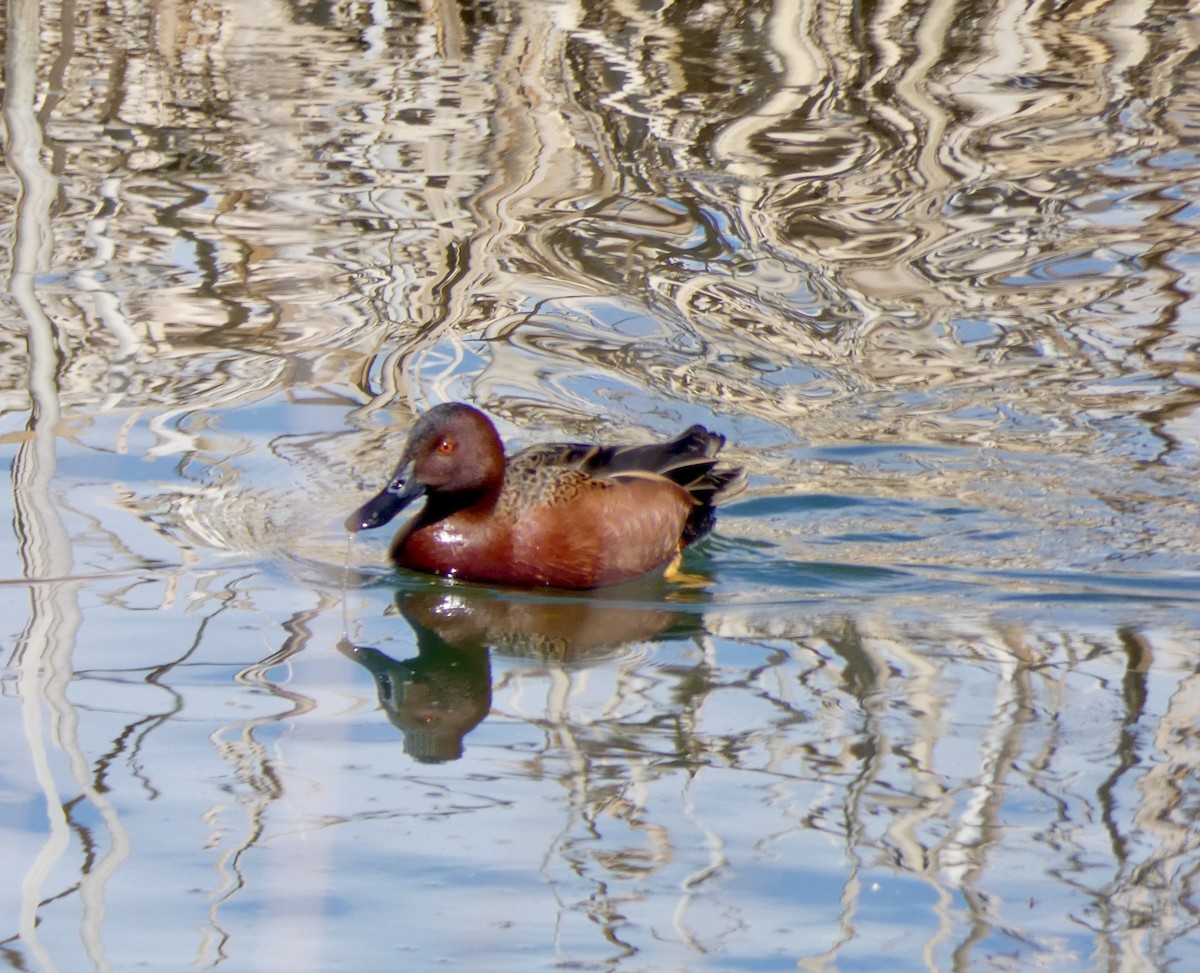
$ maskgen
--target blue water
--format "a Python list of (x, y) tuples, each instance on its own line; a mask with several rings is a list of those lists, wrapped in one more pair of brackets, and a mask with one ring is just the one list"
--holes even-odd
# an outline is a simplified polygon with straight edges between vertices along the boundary
[[(913, 971), (1190, 969), (1197, 952), (1197, 645), (1200, 641), (1200, 426), (1194, 69), (1186, 55), (1190, 16), (1162, 3), (1126, 13), (929, 5), (886, 10), (729, 3), (578, 7), (507, 0), (481, 6), (213, 6), (12, 4), (5, 19), (0, 235), (10, 262), (0, 312), (0, 452), (11, 475), (0, 588), (5, 643), (0, 676), (0, 966), (17, 970), (304, 970)], [(384, 481), (415, 415), (450, 399), (485, 408), (507, 441), (652, 441), (699, 421), (722, 433), (751, 481), (671, 581), (655, 576), (591, 594), (453, 585), (391, 569), (386, 530), (345, 537), (343, 518)]]

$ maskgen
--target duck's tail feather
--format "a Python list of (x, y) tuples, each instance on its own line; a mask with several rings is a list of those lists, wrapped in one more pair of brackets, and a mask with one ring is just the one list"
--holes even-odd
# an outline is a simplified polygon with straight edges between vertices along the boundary
[(687, 546), (710, 532), (715, 520), (715, 506), (740, 493), (746, 486), (746, 473), (741, 467), (718, 467), (717, 455), (726, 442), (725, 436), (695, 424), (673, 439), (663, 443), (631, 445), (603, 446), (579, 444), (563, 444), (548, 448), (555, 450), (554, 460), (599, 477), (661, 476), (671, 480), (690, 494), (695, 504), (683, 531), (683, 543)]

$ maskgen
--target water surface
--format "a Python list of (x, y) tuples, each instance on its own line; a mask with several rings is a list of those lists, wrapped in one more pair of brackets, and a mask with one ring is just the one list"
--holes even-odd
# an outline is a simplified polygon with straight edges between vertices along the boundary
[[(10, 266), (0, 305), (0, 444), (11, 471), (10, 544), (0, 546), (5, 649), (0, 670), (0, 963), (15, 970), (581, 969), (634, 971), (1188, 969), (1197, 955), (1200, 683), (1200, 390), (1197, 19), (1185, 4), (1045, 6), (935, 2), (883, 7), (778, 3), (124, 4), (12, 2), (5, 11), (0, 235)], [(592, 595), (505, 591), (402, 575), (385, 567), (386, 537), (345, 538), (340, 522), (387, 474), (414, 414), (459, 398), (487, 409), (513, 444), (559, 439), (652, 440), (699, 421), (726, 434), (752, 485), (685, 561), (686, 584), (652, 578)]]

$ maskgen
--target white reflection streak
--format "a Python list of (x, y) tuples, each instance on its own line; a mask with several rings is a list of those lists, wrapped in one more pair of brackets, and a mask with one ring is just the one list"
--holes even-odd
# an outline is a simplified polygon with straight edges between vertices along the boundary
[[(982, 870), (987, 847), (995, 840), (990, 835), (995, 830), (996, 809), (1002, 802), (1005, 782), (1020, 735), (1023, 691), (1019, 664), (1015, 657), (1004, 657), (1001, 661), (988, 731), (981, 742), (979, 772), (973, 784), (965, 789), (969, 796), (954, 832), (948, 839), (938, 859), (938, 868), (955, 887), (971, 893)], [(990, 907), (986, 915), (976, 912), (976, 918), (990, 922), (995, 919)], [(973, 910), (990, 902), (980, 895)]]
[(903, 73), (896, 85), (897, 94), (925, 124), (925, 130), (921, 135), (916, 167), (924, 180), (927, 193), (933, 193), (946, 187), (952, 181), (941, 160), (949, 122), (947, 113), (938, 102), (927, 93), (931, 70), (946, 58), (946, 40), (959, 12), (958, 4), (953, 0), (937, 0), (926, 8), (914, 35), (917, 46), (917, 56)]
[[(702, 886), (712, 877), (728, 869), (729, 863), (725, 850), (726, 843), (719, 833), (701, 820), (694, 798), (694, 790), (705, 771), (702, 767), (695, 775), (685, 778), (682, 794), (682, 812), (704, 837), (704, 846), (708, 852), (708, 862), (690, 873), (682, 880), (679, 899), (673, 912), (672, 919), (676, 932), (687, 945), (698, 953), (707, 954), (713, 949), (691, 931), (687, 913), (697, 896), (702, 894)], [(707, 934), (714, 937), (720, 934), (714, 929), (708, 929)]]
[[(690, 948), (701, 954), (708, 954), (713, 948), (692, 931), (688, 913), (707, 879), (726, 870), (729, 863), (725, 852), (726, 842), (717, 831), (705, 824), (700, 818), (693, 795), (705, 768), (700, 768), (690, 778), (686, 776), (681, 793), (683, 814), (704, 837), (704, 846), (708, 851), (708, 861), (683, 878), (680, 888), (680, 896), (672, 915), (674, 930)], [(711, 671), (718, 671), (720, 664), (713, 638), (703, 637), (699, 641), (705, 668)], [(689, 736), (695, 736), (695, 727), (700, 724), (705, 704), (710, 697), (705, 693), (696, 703), (694, 711), (690, 715)], [(705, 930), (708, 942), (715, 940), (721, 933), (715, 929)]]
[[(754, 139), (778, 119), (793, 115), (803, 103), (808, 89), (819, 81), (824, 73), (825, 57), (813, 41), (812, 25), (818, 13), (817, 5), (809, 0), (779, 0), (773, 6), (767, 25), (770, 49), (779, 58), (780, 66), (778, 81), (773, 92), (755, 111), (736, 118), (714, 138), (713, 156), (722, 162), (729, 172), (749, 177), (762, 175), (767, 167), (749, 147)], [(742, 193), (753, 193), (749, 179)]]
[[(7, 141), (6, 161), (20, 183), (9, 290), (28, 322), (28, 355), (32, 437), (22, 445), (13, 464), (14, 502), (21, 556), (27, 578), (62, 577), (70, 572), (71, 556), (65, 530), (48, 495), (55, 465), (54, 428), (58, 420), (58, 404), (54, 389), (55, 350), (52, 330), (33, 293), (33, 273), (47, 262), (50, 240), (46, 218), (56, 183), (39, 165), (41, 142), (32, 109), (37, 46), (37, 12), (30, 0), (9, 0), (7, 7), (8, 33), (5, 55), (6, 89), (3, 110)], [(26, 740), (35, 775), (46, 801), (49, 835), (22, 881), (18, 933), (42, 970), (57, 969), (39, 940), (37, 930), (41, 891), (51, 871), (70, 845), (70, 832), (52, 770), (44, 735), (40, 699), (57, 683), (58, 659), (42, 650), (70, 639), (78, 622), (78, 610), (69, 596), (66, 605), (59, 604), (68, 592), (64, 586), (31, 586), (31, 615), (18, 644), (18, 692), (21, 702)], [(45, 686), (40, 678), (44, 661), (47, 665)]]
[(49, 836), (22, 881), (19, 932), (41, 969), (53, 972), (57, 967), (39, 941), (37, 929), (43, 884), (70, 844), (70, 827), (56, 783), (43, 731), (43, 699), (50, 712), (53, 741), (66, 754), (75, 783), (107, 824), (111, 840), (109, 851), (80, 877), (81, 939), (95, 969), (108, 970), (99, 934), (105, 911), (103, 891), (108, 878), (128, 855), (128, 839), (112, 805), (94, 788), (88, 764), (79, 745), (77, 714), (65, 697), (72, 674), (71, 658), (81, 620), (77, 599), (80, 582), (53, 580), (68, 578), (74, 564), (69, 536), (50, 496), (56, 468), (56, 433), (60, 418), (57, 382), (57, 345), (53, 326), (35, 294), (35, 275), (49, 266), (52, 243), (50, 213), (58, 183), (41, 163), (42, 139), (35, 112), (40, 10), (36, 0), (8, 0), (3, 116), (7, 137), (6, 161), (21, 187), (16, 206), (9, 291), (27, 323), (28, 373), (31, 405), (30, 436), (21, 447), (13, 465), (15, 521), (25, 576), (32, 580), (30, 616), (17, 646), (18, 680), (26, 739), (35, 774), (46, 800)]
[[(567, 780), (570, 789), (569, 810), (563, 827), (550, 843), (543, 858), (543, 870), (553, 858), (562, 859), (572, 828), (579, 822), (587, 823), (589, 802), (588, 783), (589, 759), (569, 721), (570, 703), (574, 686), (571, 674), (561, 669), (551, 669), (548, 673), (550, 684), (546, 702), (546, 726), (559, 736), (559, 745), (569, 756), (569, 776)], [(562, 943), (565, 911), (571, 907), (560, 892), (559, 883), (551, 881), (552, 888), (558, 911), (555, 922), (554, 945), (556, 961), (562, 964), (569, 951)], [(518, 686), (524, 688), (524, 679), (518, 679)]]
[(881, 628), (872, 635), (883, 658), (902, 660), (908, 673), (906, 696), (911, 710), (915, 715), (911, 742), (906, 746), (913, 765), (912, 791), (920, 797), (912, 808), (899, 814), (885, 830), (900, 852), (902, 869), (926, 880), (936, 897), (930, 912), (937, 919), (921, 950), (927, 969), (936, 970), (939, 951), (954, 935), (954, 897), (938, 872), (927, 867), (928, 851), (920, 836), (926, 826), (951, 812), (953, 801), (947, 799), (942, 776), (935, 771), (937, 746), (947, 732), (948, 720), (946, 701), (939, 688), (944, 677), (943, 667), (918, 650), (906, 639), (893, 637), (890, 623), (880, 618)]
[(1130, 834), (1139, 836), (1147, 851), (1138, 861), (1131, 857), (1114, 883), (1104, 892), (1118, 915), (1153, 917), (1153, 922), (1133, 923), (1108, 951), (1121, 971), (1152, 970), (1152, 961), (1146, 957), (1162, 956), (1166, 941), (1180, 940), (1195, 928), (1195, 913), (1190, 907), (1197, 848), (1200, 838), (1188, 806), (1188, 769), (1195, 766), (1196, 727), (1200, 725), (1200, 679), (1194, 673), (1179, 680), (1170, 691), (1153, 735), (1156, 759), (1145, 761), (1146, 768), (1134, 785), (1139, 797), (1133, 806)]
[[(103, 285), (102, 269), (111, 263), (116, 253), (116, 244), (108, 232), (109, 217), (97, 215), (88, 221), (85, 239), (92, 248), (94, 255), (90, 267), (81, 267), (74, 276), (73, 283), (80, 290), (93, 294), (96, 309), (103, 326), (112, 333), (118, 343), (119, 351), (117, 362), (109, 362), (110, 369), (118, 362), (126, 372), (134, 363), (141, 344), (135, 329), (128, 322), (117, 295)], [(100, 196), (111, 205), (101, 208), (101, 212), (115, 214), (119, 212), (120, 180), (111, 177), (101, 183)], [(109, 399), (121, 398), (121, 393), (113, 392)]]

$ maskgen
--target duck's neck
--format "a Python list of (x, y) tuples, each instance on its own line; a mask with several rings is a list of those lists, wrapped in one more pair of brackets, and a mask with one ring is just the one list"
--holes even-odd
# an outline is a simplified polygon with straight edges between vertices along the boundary
[(432, 524), (458, 513), (468, 511), (485, 516), (494, 509), (500, 493), (499, 488), (482, 488), (477, 490), (447, 492), (432, 492), (427, 494), (424, 507), (419, 517), (421, 524)]

